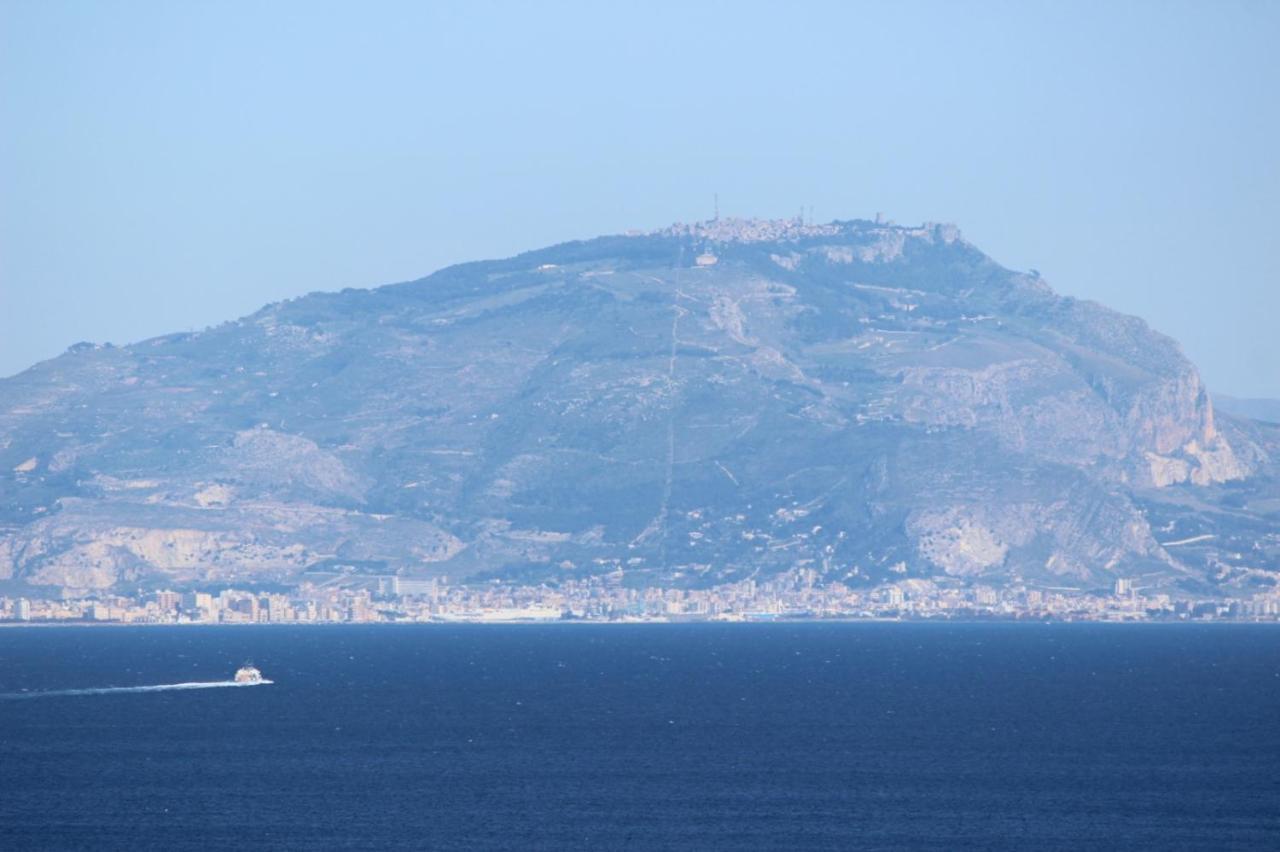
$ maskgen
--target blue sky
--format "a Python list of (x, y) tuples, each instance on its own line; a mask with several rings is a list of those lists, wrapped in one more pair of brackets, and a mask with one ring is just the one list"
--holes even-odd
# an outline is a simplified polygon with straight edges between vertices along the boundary
[(977, 245), (1011, 268), (1037, 268), (1058, 290), (1140, 315), (1181, 342), (1215, 391), (1280, 398), (1280, 97), (1280, 3), (684, 3), (536, 4), (2, 2), (0, 17), (0, 375), (12, 374), (81, 340), (124, 342), (233, 319), (271, 301), (307, 292), (412, 279), (454, 262), (501, 256), (559, 241), (709, 217), (715, 192), (723, 214), (785, 216), (811, 205), (818, 220), (885, 214), (899, 222), (952, 221)]

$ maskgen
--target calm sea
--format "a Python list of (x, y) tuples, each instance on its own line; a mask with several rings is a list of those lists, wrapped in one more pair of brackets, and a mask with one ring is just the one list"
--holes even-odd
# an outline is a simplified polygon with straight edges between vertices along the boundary
[[(475, 626), (0, 629), (0, 848), (161, 849), (568, 849), (1131, 848), (1280, 848), (1280, 628), (1255, 626), (801, 624), (797, 625)], [(15, 699), (14, 694), (223, 680), (250, 657), (275, 684), (244, 688), (55, 694)]]

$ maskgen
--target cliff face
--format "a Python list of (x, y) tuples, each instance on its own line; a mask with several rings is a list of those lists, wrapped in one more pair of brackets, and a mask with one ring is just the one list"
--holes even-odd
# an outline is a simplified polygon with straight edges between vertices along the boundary
[(1266, 426), (1241, 421), (1221, 432), (1198, 375), (1172, 341), (1098, 305), (1057, 297), (1041, 279), (1002, 269), (947, 226), (717, 221), (650, 234), (566, 244), (508, 260), (462, 265), (406, 285), (306, 296), (198, 334), (174, 335), (120, 348), (83, 345), (0, 384), (0, 579), (80, 589), (126, 584), (291, 581), (306, 573), (493, 574), (540, 580), (621, 568), (639, 582), (707, 583), (804, 565), (849, 584), (930, 575), (1089, 585), (1115, 574), (1149, 573), (1154, 583), (1203, 585), (1270, 576), (1276, 556), (1266, 538), (1245, 564), (1223, 571), (1226, 550), (1173, 551), (1161, 543), (1185, 528), (1209, 525), (1224, 549), (1266, 522), (1274, 447)]

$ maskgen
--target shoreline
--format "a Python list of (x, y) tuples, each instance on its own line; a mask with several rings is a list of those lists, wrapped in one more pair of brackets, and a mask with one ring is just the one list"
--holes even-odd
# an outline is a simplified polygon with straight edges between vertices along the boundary
[(525, 626), (529, 627), (564, 626), (600, 626), (611, 627), (634, 626), (724, 626), (743, 627), (797, 625), (944, 625), (1073, 626), (1090, 625), (1113, 626), (1221, 626), (1280, 625), (1280, 619), (1199, 619), (1195, 620), (1159, 619), (1105, 620), (1101, 619), (977, 618), (902, 618), (834, 617), (830, 618), (813, 618), (730, 620), (704, 619), (644, 620), (547, 619), (473, 620), (469, 619), (425, 621), (383, 622), (255, 622), (250, 623), (184, 622), (176, 623), (53, 621), (29, 622), (0, 622), (0, 630), (68, 628), (75, 629), (168, 628), (172, 629), (201, 628), (241, 629), (246, 628), (328, 628), (371, 627), (382, 628), (475, 626)]

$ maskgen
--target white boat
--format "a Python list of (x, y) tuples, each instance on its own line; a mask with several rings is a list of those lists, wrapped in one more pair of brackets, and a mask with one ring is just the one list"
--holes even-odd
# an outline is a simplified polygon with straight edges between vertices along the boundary
[(270, 683), (264, 679), (260, 670), (250, 664), (246, 664), (237, 670), (234, 676), (234, 682), (238, 684), (251, 685), (265, 683)]

